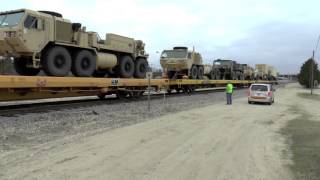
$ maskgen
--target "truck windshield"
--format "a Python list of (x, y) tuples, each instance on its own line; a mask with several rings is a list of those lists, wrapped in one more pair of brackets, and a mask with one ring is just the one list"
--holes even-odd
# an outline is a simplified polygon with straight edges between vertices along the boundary
[(233, 62), (232, 61), (226, 60), (216, 60), (215, 59), (214, 64), (219, 65), (229, 65)]
[(173, 51), (174, 50), (170, 51), (164, 51), (161, 56), (163, 58), (187, 58), (187, 51), (179, 51), (181, 50), (177, 51)]
[(24, 14), (24, 12), (15, 12), (17, 13), (1, 14), (0, 15), (0, 27), (10, 27), (18, 25), (21, 20), (21, 19)]

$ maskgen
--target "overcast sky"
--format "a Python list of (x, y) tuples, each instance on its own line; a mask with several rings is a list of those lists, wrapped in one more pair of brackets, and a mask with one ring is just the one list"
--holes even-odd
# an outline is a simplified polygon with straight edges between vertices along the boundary
[[(242, 63), (254, 64), (259, 63), (273, 64), (281, 73), (293, 73), (298, 72), (302, 63), (311, 56), (316, 44), (317, 38), (320, 33), (320, 15), (319, 11), (320, 1), (314, 0), (303, 1), (297, 0), (181, 0), (81, 0), (1, 0), (1, 11), (23, 8), (27, 8), (35, 10), (50, 10), (62, 13), (64, 17), (74, 22), (80, 22), (87, 27), (87, 30), (96, 31), (103, 37), (109, 32), (131, 37), (145, 41), (147, 50), (150, 55), (150, 62), (155, 66), (159, 66), (159, 53), (164, 49), (170, 49), (175, 45), (193, 47), (201, 53), (206, 63), (210, 63), (217, 58), (237, 60)], [(320, 58), (320, 52), (315, 56)]]

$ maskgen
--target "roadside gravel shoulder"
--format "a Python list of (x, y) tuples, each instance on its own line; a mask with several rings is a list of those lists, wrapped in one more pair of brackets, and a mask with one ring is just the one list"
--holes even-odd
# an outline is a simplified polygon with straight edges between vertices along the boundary
[[(77, 136), (81, 137), (98, 133), (112, 129), (131, 125), (151, 120), (164, 115), (206, 106), (226, 101), (224, 92), (209, 92), (206, 93), (169, 97), (171, 96), (166, 97), (166, 101), (160, 98), (152, 99), (151, 104), (151, 112), (147, 112), (147, 101), (141, 100), (138, 101), (130, 100), (119, 102), (115, 100), (110, 101), (89, 103), (84, 102), (83, 105), (79, 105), (75, 106), (71, 104), (62, 109), (55, 109), (42, 112), (25, 112), (11, 116), (0, 116), (0, 152), (18, 150), (21, 148), (30, 148), (33, 146), (69, 136), (73, 137)], [(245, 97), (245, 90), (237, 90), (234, 98)]]

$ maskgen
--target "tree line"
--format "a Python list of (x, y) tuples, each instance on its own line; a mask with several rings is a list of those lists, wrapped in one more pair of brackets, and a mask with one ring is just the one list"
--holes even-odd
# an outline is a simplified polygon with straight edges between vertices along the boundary
[(305, 63), (301, 66), (300, 73), (299, 72), (298, 77), (299, 83), (307, 88), (311, 88), (311, 84), (312, 68), (312, 62), (313, 64), (313, 78), (315, 83), (320, 82), (320, 71), (318, 69), (318, 64), (311, 58), (304, 62)]

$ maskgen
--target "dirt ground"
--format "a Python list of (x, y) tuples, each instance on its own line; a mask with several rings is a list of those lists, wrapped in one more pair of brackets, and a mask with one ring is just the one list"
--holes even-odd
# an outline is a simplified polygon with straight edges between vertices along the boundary
[[(293, 179), (297, 177), (316, 177), (308, 174), (308, 165), (319, 168), (306, 151), (299, 149), (301, 143), (317, 154), (310, 144), (319, 147), (318, 141), (315, 134), (311, 134), (310, 141), (305, 142), (299, 130), (304, 128), (302, 123), (291, 124), (297, 120), (302, 121), (306, 116), (308, 121), (320, 122), (318, 107), (320, 102), (317, 98), (310, 98), (304, 95), (305, 91), (296, 84), (291, 84), (277, 90), (275, 104), (271, 106), (265, 105), (249, 105), (243, 91), (235, 101), (233, 106), (226, 106), (223, 96), (213, 104), (206, 101), (210, 96), (205, 97), (199, 96), (197, 100), (203, 102), (178, 112), (173, 111), (166, 115), (146, 116), (141, 122), (132, 111), (134, 121), (139, 123), (117, 128), (101, 128), (98, 132), (91, 134), (86, 131), (82, 133), (67, 134), (63, 137), (51, 139), (46, 142), (33, 143), (15, 147), (9, 143), (9, 148), (0, 152), (0, 179), (117, 179), (141, 180), (146, 179), (177, 179), (186, 180), (227, 179), (280, 180)], [(99, 121), (103, 110), (98, 110), (98, 117), (93, 122)], [(301, 152), (306, 153), (304, 159), (299, 156)], [(130, 105), (121, 105), (128, 108)], [(172, 104), (171, 108), (177, 106)], [(74, 113), (69, 116), (76, 116)]]

